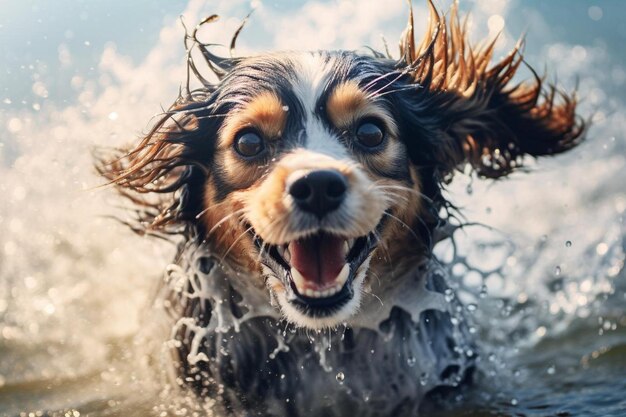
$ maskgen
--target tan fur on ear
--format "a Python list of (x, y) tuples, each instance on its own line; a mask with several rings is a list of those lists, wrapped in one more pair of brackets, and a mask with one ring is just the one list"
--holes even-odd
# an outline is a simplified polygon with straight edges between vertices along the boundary
[(551, 84), (545, 90), (543, 80), (529, 67), (535, 77), (534, 81), (511, 84), (511, 80), (524, 60), (521, 52), (524, 43), (522, 39), (509, 54), (499, 61), (491, 62), (496, 38), (474, 49), (468, 40), (466, 20), (462, 23), (459, 18), (456, 1), (452, 6), (449, 19), (438, 11), (430, 0), (430, 22), (421, 44), (416, 46), (414, 37), (413, 14), (411, 9), (408, 23), (400, 42), (401, 58), (397, 66), (403, 68), (422, 89), (417, 93), (424, 95), (424, 109), (431, 114), (442, 114), (445, 118), (442, 123), (451, 142), (441, 146), (443, 162), (451, 170), (465, 161), (469, 162), (480, 175), (494, 178), (506, 174), (521, 163), (520, 157), (526, 154), (535, 156), (554, 154), (570, 149), (580, 142), (585, 128), (584, 123), (576, 115), (576, 97), (559, 91)]

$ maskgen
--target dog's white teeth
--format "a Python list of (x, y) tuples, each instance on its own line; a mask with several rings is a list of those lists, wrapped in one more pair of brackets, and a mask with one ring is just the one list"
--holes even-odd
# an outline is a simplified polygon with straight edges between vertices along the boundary
[(281, 255), (285, 261), (289, 263), (291, 260), (291, 254), (289, 250), (288, 245), (284, 245), (283, 248), (283, 254)]
[(287, 245), (279, 245), (281, 246), (277, 246), (277, 251), (280, 256), (281, 257), (287, 262), (289, 263), (291, 259), (291, 254), (289, 250)]
[(307, 287), (306, 280), (300, 272), (294, 267), (291, 268), (291, 274), (292, 280), (298, 292), (302, 295), (312, 298), (324, 298), (329, 297), (341, 291), (349, 276), (350, 270), (349, 265), (347, 262), (335, 279), (333, 287), (322, 290), (315, 290)]
[(304, 292), (307, 297), (314, 298), (326, 298), (331, 296), (335, 294), (340, 290), (335, 287), (321, 291), (319, 291), (308, 289)]
[(291, 273), (292, 279), (295, 285), (297, 290), (302, 293), (305, 287), (305, 279), (301, 274), (296, 268), (292, 267), (291, 269)]
[(341, 289), (347, 280), (349, 276), (350, 269), (348, 263), (346, 263), (340, 272), (335, 279), (335, 286), (339, 286), (340, 290)]
[(343, 251), (344, 259), (348, 255), (350, 251), (353, 247), (356, 241), (356, 239), (352, 238), (354, 239), (349, 239), (344, 241), (343, 247)]

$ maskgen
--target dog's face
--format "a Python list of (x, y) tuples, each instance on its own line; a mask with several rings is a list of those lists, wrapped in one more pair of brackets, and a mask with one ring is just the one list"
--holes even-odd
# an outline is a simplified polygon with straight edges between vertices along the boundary
[[(420, 182), (399, 134), (398, 118), (393, 103), (382, 92), (389, 80), (383, 77), (390, 69), (372, 59), (345, 53), (293, 53), (268, 55), (242, 61), (223, 81), (219, 101), (232, 103), (219, 129), (211, 170), (205, 189), (205, 221), (210, 235), (219, 230), (218, 244), (252, 272), (259, 271), (286, 318), (297, 325), (315, 328), (337, 325), (352, 316), (358, 309), (362, 291), (370, 269), (379, 269), (404, 247), (417, 244), (409, 239), (411, 229), (420, 209)], [(386, 248), (388, 253), (383, 256), (377, 253)]]
[(517, 48), (499, 62), (491, 62), (493, 43), (483, 48), (471, 48), (454, 8), (449, 22), (431, 6), (431, 24), (421, 46), (415, 45), (412, 18), (401, 42), (401, 58), (395, 61), (379, 53), (331, 52), (276, 53), (247, 58), (220, 58), (209, 51), (208, 46), (193, 38), (219, 82), (206, 81), (191, 58), (188, 70), (204, 85), (182, 96), (133, 150), (101, 160), (98, 168), (138, 207), (137, 231), (176, 233), (209, 245), (216, 254), (246, 273), (239, 275), (251, 285), (266, 286), (287, 320), (315, 330), (348, 321), (357, 312), (363, 292), (374, 276), (378, 287), (393, 286), (396, 278), (430, 252), (440, 212), (448, 206), (440, 192), (454, 170), (468, 163), (479, 177), (500, 178), (521, 165), (525, 156), (551, 155), (565, 151), (579, 143), (585, 126), (575, 115), (576, 98), (543, 87), (542, 81), (510, 85), (523, 60)]

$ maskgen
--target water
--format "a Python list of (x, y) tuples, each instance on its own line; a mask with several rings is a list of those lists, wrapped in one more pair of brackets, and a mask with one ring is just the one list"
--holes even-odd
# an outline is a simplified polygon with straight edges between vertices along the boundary
[[(204, 36), (226, 42), (250, 3), (225, 1), (210, 4), (171, 2), (162, 10), (142, 1), (127, 7), (118, 1), (105, 10), (87, 2), (66, 9), (32, 1), (7, 6), (0, 21), (4, 41), (0, 55), (7, 65), (0, 92), (0, 341), (0, 415), (116, 416), (203, 415), (202, 406), (167, 387), (167, 369), (162, 369), (158, 355), (166, 335), (149, 307), (156, 285), (173, 253), (173, 246), (133, 236), (123, 227), (107, 218), (117, 203), (110, 190), (93, 188), (100, 183), (91, 170), (90, 147), (117, 144), (134, 138), (154, 113), (170, 103), (183, 76), (182, 30), (175, 20), (181, 11), (189, 23), (215, 11), (225, 16), (219, 28), (211, 29)], [(530, 174), (517, 174), (505, 182), (487, 183), (458, 174), (447, 195), (462, 208), (468, 219), (494, 227), (472, 226), (456, 233), (456, 249), (445, 243), (436, 250), (458, 282), (458, 295), (465, 304), (479, 348), (480, 370), (472, 387), (434, 399), (425, 408), (429, 415), (626, 416), (626, 312), (626, 278), (624, 270), (626, 191), (626, 149), (624, 111), (626, 76), (622, 41), (626, 35), (618, 20), (626, 9), (620, 2), (551, 1), (506, 2), (494, 0), (460, 5), (474, 10), (473, 33), (480, 37), (505, 25), (500, 51), (504, 51), (524, 29), (528, 28), (527, 59), (541, 69), (544, 62), (566, 88), (580, 80), (581, 114), (594, 115), (588, 142), (572, 153), (553, 160), (540, 160)], [(263, 3), (237, 44), (241, 51), (278, 48), (359, 47), (366, 43), (382, 50), (381, 32), (393, 46), (405, 21), (404, 2), (357, 7), (348, 2), (313, 2), (305, 6), (285, 2)]]

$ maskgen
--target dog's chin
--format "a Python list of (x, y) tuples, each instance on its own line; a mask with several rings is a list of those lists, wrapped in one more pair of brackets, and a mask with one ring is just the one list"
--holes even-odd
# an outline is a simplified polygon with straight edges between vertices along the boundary
[(259, 236), (255, 236), (255, 243), (260, 252), (260, 256), (269, 289), (286, 319), (298, 326), (313, 329), (331, 328), (345, 322), (359, 310), (362, 288), (369, 265), (371, 254), (377, 244), (376, 233), (372, 232), (364, 236), (352, 238), (325, 232), (314, 232), (282, 244), (268, 244)]

